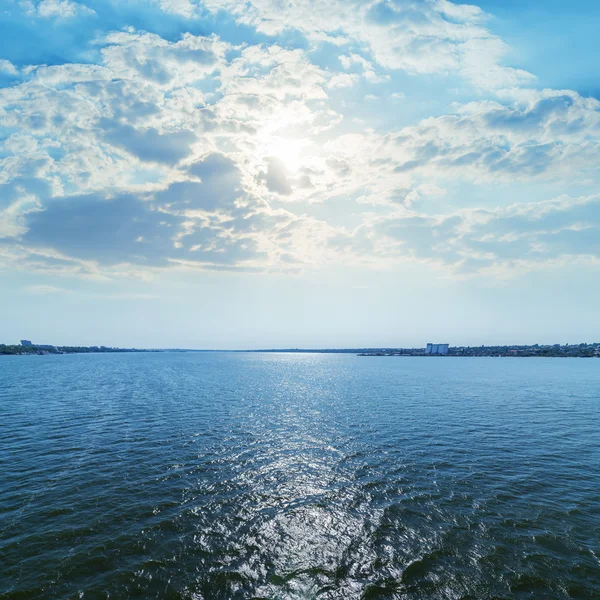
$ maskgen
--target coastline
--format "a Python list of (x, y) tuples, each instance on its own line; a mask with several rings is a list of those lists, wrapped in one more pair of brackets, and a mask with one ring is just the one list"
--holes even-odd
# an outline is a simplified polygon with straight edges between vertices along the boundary
[(299, 348), (275, 349), (217, 350), (168, 348), (162, 349), (146, 349), (97, 346), (45, 346), (37, 345), (25, 346), (0, 344), (0, 356), (62, 355), (69, 354), (160, 353), (173, 352), (186, 353), (262, 353), (317, 354), (351, 354), (362, 357), (428, 357), (503, 358), (600, 358), (600, 342), (591, 344), (539, 346), (486, 346), (472, 347), (466, 346), (450, 347), (447, 354), (429, 354), (420, 348), (357, 348), (303, 349)]

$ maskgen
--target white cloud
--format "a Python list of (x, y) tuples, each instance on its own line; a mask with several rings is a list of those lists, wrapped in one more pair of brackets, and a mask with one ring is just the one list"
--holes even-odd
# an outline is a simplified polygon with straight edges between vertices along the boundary
[(66, 0), (43, 0), (36, 2), (29, 0), (25, 0), (20, 3), (30, 16), (37, 16), (43, 18), (60, 18), (64, 19), (73, 18), (77, 16), (94, 15), (96, 14), (94, 10), (82, 4)]
[(180, 15), (187, 18), (192, 18), (196, 15), (197, 7), (189, 0), (159, 0), (160, 6), (165, 12)]
[(41, 205), (35, 196), (25, 193), (21, 190), (20, 196), (9, 204), (4, 209), (0, 210), (0, 238), (6, 238), (15, 237), (27, 231), (26, 220), (27, 215), (35, 211), (41, 210)]
[(375, 72), (375, 68), (372, 62), (361, 56), (355, 53), (352, 53), (348, 55), (340, 55), (340, 61), (343, 67), (348, 70), (358, 67), (362, 72), (363, 77), (370, 83), (381, 83), (390, 80), (390, 76), (386, 74), (378, 74)]
[(358, 80), (358, 76), (354, 74), (341, 73), (331, 77), (327, 83), (327, 87), (334, 89), (337, 88), (345, 88), (353, 86)]
[[(401, 45), (384, 51), (376, 40), (353, 34), (364, 45), (359, 53), (346, 52), (340, 60), (347, 73), (335, 73), (313, 64), (304, 50), (264, 44), (234, 47), (215, 36), (182, 35), (178, 42), (130, 29), (105, 35), (97, 40), (98, 64), (70, 64), (24, 68), (20, 84), (0, 89), (0, 125), (9, 132), (0, 144), (0, 234), (13, 241), (0, 249), (7, 263), (92, 277), (149, 273), (156, 269), (293, 270), (351, 258), (379, 264), (401, 260), (425, 260), (455, 271), (482, 271), (585, 255), (573, 239), (588, 239), (583, 216), (598, 209), (596, 200), (575, 201), (573, 211), (552, 202), (539, 207), (549, 214), (565, 216), (564, 228), (538, 231), (533, 209), (522, 205), (516, 208), (431, 215), (415, 211), (427, 209), (442, 213), (450, 181), (466, 180), (477, 185), (495, 181), (568, 180), (597, 170), (600, 139), (600, 103), (569, 91), (514, 90), (496, 95), (497, 101), (483, 100), (453, 107), (453, 112), (385, 133), (369, 129), (369, 114), (353, 120), (349, 103), (332, 106), (333, 90), (381, 80), (383, 67), (427, 73), (430, 48), (419, 57), (414, 47), (424, 27), (432, 38), (433, 52), (450, 53), (441, 69), (457, 69), (474, 81), (483, 76), (478, 70), (468, 73), (472, 51), (491, 58), (486, 67), (494, 80), (511, 79), (499, 64), (501, 49), (483, 27), (480, 11), (440, 1), (427, 3), (422, 20), (408, 10), (409, 33), (399, 31), (400, 25), (377, 23), (373, 14), (366, 30), (376, 28), (382, 38)], [(473, 27), (481, 34), (484, 46), (474, 49), (469, 46)], [(438, 15), (449, 17), (442, 40)], [(358, 228), (347, 230), (345, 211)], [(354, 16), (343, 8), (350, 32)], [(313, 204), (338, 203), (333, 211)], [(511, 222), (517, 229), (500, 233)], [(333, 36), (330, 28), (315, 33)], [(399, 68), (394, 61), (409, 61)]]
[(347, 134), (330, 140), (325, 146), (325, 151), (352, 164), (353, 171), (360, 174), (354, 184), (362, 189), (361, 201), (369, 203), (398, 202), (400, 189), (406, 198), (420, 183), (464, 180), (484, 185), (494, 181), (548, 182), (581, 179), (596, 174), (600, 147), (600, 102), (590, 98), (583, 98), (574, 92), (546, 90), (542, 92), (532, 92), (522, 99), (505, 105), (483, 101), (455, 107), (456, 113), (423, 120), (420, 124), (384, 134), (375, 133)]
[[(312, 65), (303, 51), (249, 46), (227, 61), (224, 53), (231, 48), (217, 38), (185, 35), (178, 42), (168, 42), (155, 35), (128, 31), (111, 34), (99, 40), (101, 64), (42, 66), (26, 71), (27, 80), (16, 86), (0, 90), (0, 125), (19, 131), (4, 140), (0, 197), (14, 198), (2, 212), (2, 235), (15, 241), (5, 260), (14, 265), (92, 276), (169, 267), (232, 269), (293, 269), (316, 260), (316, 245), (305, 241), (313, 230), (322, 235), (331, 228), (327, 223), (280, 210), (274, 212), (259, 191), (277, 195), (284, 191), (285, 175), (273, 171), (263, 183), (257, 183), (257, 175), (268, 166), (274, 139), (284, 134), (281, 152), (290, 156), (285, 134), (295, 128), (310, 136), (337, 122), (337, 115), (327, 108), (325, 85), (335, 76)], [(217, 92), (211, 105), (198, 87), (208, 78)], [(309, 177), (292, 174), (293, 185), (310, 186)], [(16, 189), (14, 181), (23, 181), (23, 188)]]
[(428, 215), (405, 209), (373, 220), (355, 231), (351, 239), (338, 241), (358, 253), (364, 253), (365, 247), (385, 261), (414, 260), (426, 262), (450, 269), (454, 275), (485, 274), (494, 276), (516, 274), (539, 268), (577, 260), (600, 264), (600, 196), (581, 197), (575, 199), (564, 196), (550, 201), (518, 204), (493, 210), (479, 209), (464, 210), (445, 215)]
[[(234, 0), (207, 0), (206, 5), (212, 11), (227, 10), (241, 23), (255, 27), (259, 32), (274, 35), (289, 29), (299, 30), (312, 40), (335, 34), (366, 46), (377, 64), (387, 69), (397, 69), (417, 74), (430, 73), (455, 73), (461, 75), (479, 87), (494, 89), (531, 82), (532, 76), (525, 71), (504, 66), (503, 59), (507, 52), (507, 46), (485, 27), (486, 14), (477, 7), (455, 4), (445, 0), (395, 4), (382, 1), (356, 2), (300, 0), (293, 3), (282, 3), (275, 0), (251, 0), (247, 3), (239, 3)], [(346, 66), (354, 60), (350, 55), (341, 59)], [(363, 67), (370, 77), (377, 77), (363, 62)]]
[(49, 285), (39, 284), (41, 285), (30, 285), (25, 287), (24, 290), (27, 293), (33, 295), (45, 295), (61, 293), (68, 293), (69, 291), (67, 289)]
[(0, 73), (5, 73), (11, 75), (18, 75), (18, 71), (16, 67), (8, 60), (4, 59), (0, 59)]
[(169, 42), (155, 34), (130, 31), (109, 34), (99, 42), (103, 46), (101, 51), (104, 65), (110, 70), (112, 76), (132, 80), (142, 80), (151, 85), (172, 88), (181, 88), (193, 81), (197, 81), (219, 69), (223, 64), (225, 52), (230, 47), (215, 36), (206, 37), (184, 34), (178, 42)]

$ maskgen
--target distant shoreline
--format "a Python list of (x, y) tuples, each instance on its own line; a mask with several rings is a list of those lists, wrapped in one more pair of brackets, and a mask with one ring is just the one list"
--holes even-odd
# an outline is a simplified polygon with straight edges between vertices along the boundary
[(102, 347), (94, 346), (90, 347), (76, 346), (24, 345), (8, 345), (0, 344), (0, 356), (19, 355), (19, 356), (32, 355), (53, 355), (76, 354), (82, 354), (119, 353), (135, 353), (160, 352), (163, 350), (150, 350), (146, 349)]
[(553, 345), (474, 346), (463, 346), (449, 347), (447, 354), (426, 354), (425, 348), (352, 348), (308, 349), (294, 348), (272, 349), (216, 350), (167, 348), (163, 349), (145, 349), (96, 346), (10, 345), (0, 344), (0, 355), (51, 355), (74, 354), (123, 353), (153, 353), (162, 352), (199, 353), (203, 352), (226, 353), (306, 353), (329, 354), (352, 354), (364, 357), (518, 357), (590, 358), (600, 358), (600, 343), (591, 344)]

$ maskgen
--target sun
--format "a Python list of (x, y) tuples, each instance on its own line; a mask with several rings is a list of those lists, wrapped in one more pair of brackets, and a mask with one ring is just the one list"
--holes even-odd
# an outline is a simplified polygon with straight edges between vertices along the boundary
[(265, 156), (275, 158), (282, 162), (290, 172), (297, 172), (301, 165), (301, 157), (303, 149), (302, 140), (276, 136), (272, 136), (265, 145)]

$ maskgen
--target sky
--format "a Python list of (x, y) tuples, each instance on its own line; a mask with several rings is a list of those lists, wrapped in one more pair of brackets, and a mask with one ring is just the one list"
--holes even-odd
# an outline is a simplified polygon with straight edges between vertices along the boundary
[(424, 0), (2, 0), (0, 12), (0, 343), (15, 343), (24, 338), (40, 343), (162, 348), (421, 347), (430, 341), (459, 345), (592, 342), (600, 340), (600, 96), (597, 37), (600, 3), (583, 0), (480, 0), (479, 4)]

